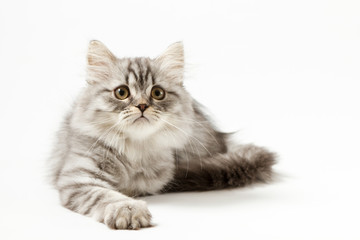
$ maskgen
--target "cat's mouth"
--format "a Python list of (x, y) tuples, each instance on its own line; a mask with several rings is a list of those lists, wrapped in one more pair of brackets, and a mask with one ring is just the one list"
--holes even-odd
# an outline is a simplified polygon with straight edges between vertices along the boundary
[(142, 116), (139, 117), (134, 120), (133, 123), (138, 122), (144, 122), (145, 121), (150, 122), (149, 119), (142, 115)]

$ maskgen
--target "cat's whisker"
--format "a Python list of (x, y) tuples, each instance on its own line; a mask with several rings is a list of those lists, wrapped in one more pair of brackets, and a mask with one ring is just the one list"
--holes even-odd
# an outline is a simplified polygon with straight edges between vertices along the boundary
[(107, 119), (103, 121), (90, 122), (88, 123), (95, 126), (98, 125), (104, 125), (104, 124), (113, 122), (113, 119)]
[(113, 141), (115, 136), (117, 135), (115, 134), (114, 133), (107, 147), (107, 149), (105, 153), (105, 160), (109, 159), (108, 158), (108, 154), (112, 146)]
[[(197, 153), (199, 161), (200, 161), (200, 166), (202, 170), (202, 160), (198, 146), (197, 148), (195, 143), (193, 139), (189, 138), (188, 139), (188, 144), (189, 144), (191, 148), (193, 153), (195, 154)], [(188, 153), (186, 149), (187, 148), (184, 148), (186, 152), (187, 160), (187, 167), (186, 176), (187, 176), (189, 165), (189, 161), (190, 163)], [(173, 134), (175, 134), (171, 131), (169, 131)], [(187, 136), (189, 135), (184, 135)], [(196, 148), (196, 152), (195, 150)]]
[[(202, 169), (202, 160), (199, 149), (197, 148), (199, 147), (195, 147), (196, 149), (200, 164), (200, 168)], [(193, 145), (194, 141), (195, 140), (189, 139), (190, 141), (189, 142), (191, 146), (191, 147), (195, 153)]]
[(96, 112), (100, 112), (113, 113), (118, 114), (120, 113), (116, 111), (106, 110), (98, 108), (90, 108), (87, 106), (79, 106), (79, 107), (84, 109), (85, 110), (91, 110)]
[(90, 147), (86, 152), (85, 154), (88, 155), (93, 149), (100, 140), (104, 140), (102, 138), (107, 136), (111, 131), (118, 123), (117, 121), (116, 123), (115, 123), (110, 127), (106, 130), (105, 131), (104, 133), (100, 135), (97, 139)]
[[(116, 138), (116, 144), (117, 148), (123, 150), (124, 148), (122, 144), (120, 148), (120, 144), (118, 143), (124, 143), (123, 138), (118, 138), (120, 137)], [(122, 126), (120, 126), (117, 133), (116, 133), (117, 135), (123, 133), (123, 131), (124, 127)]]
[[(123, 132), (124, 126), (119, 124), (119, 125), (116, 126), (119, 128), (115, 129), (115, 132), (113, 132), (113, 136), (111, 138), (108, 144), (105, 144), (106, 149), (105, 156), (104, 160), (107, 161), (109, 152), (113, 148), (117, 149), (119, 147), (114, 145), (115, 141), (116, 141), (118, 145), (118, 141), (122, 140), (123, 138), (122, 139), (119, 135)], [(110, 133), (110, 132), (106, 135), (108, 136)]]
[[(216, 138), (208, 129), (208, 127), (204, 126), (205, 125), (200, 122), (192, 119), (180, 117), (176, 116), (178, 117), (176, 117), (169, 115), (168, 117), (174, 120), (182, 119), (180, 120), (187, 122), (192, 122), (199, 125), (201, 127), (214, 139), (217, 144), (219, 144), (219, 143)], [(210, 123), (207, 121), (201, 121), (205, 123)]]
[[(200, 164), (200, 168), (202, 169), (202, 159), (199, 149), (196, 145), (194, 141), (194, 139), (191, 138), (192, 136), (186, 133), (186, 136), (190, 136), (189, 141), (190, 142), (188, 142), (194, 154), (197, 154)], [(202, 147), (211, 155), (212, 155), (208, 150), (199, 140), (195, 138)], [(185, 153), (187, 154), (187, 157), (189, 160), (188, 153)], [(209, 131), (209, 135), (211, 135), (212, 137), (212, 135)], [(177, 127), (174, 125), (173, 125), (173, 126)], [(162, 118), (161, 120), (163, 120)], [(174, 120), (176, 120), (175, 118)]]
[[(188, 152), (186, 148), (182, 149), (185, 151), (186, 159), (186, 168), (185, 177), (189, 176), (188, 175), (189, 167), (190, 163), (189, 156)], [(165, 132), (166, 130), (168, 134), (169, 132), (173, 138), (174, 144), (176, 141), (175, 142), (176, 138), (176, 137), (173, 132), (172, 129), (171, 129), (167, 126), (165, 126)], [(176, 152), (176, 149), (175, 150)]]
[[(191, 122), (197, 123), (201, 125), (203, 124), (201, 123), (210, 123), (207, 121), (197, 121), (193, 119), (189, 118), (187, 118), (176, 116), (176, 118), (182, 120), (182, 121)], [(167, 115), (171, 117), (175, 117), (175, 116), (168, 114)]]
[[(119, 137), (118, 135), (122, 132), (123, 127), (121, 125), (115, 132), (113, 135), (107, 148), (107, 150), (105, 154), (105, 159), (108, 159), (108, 154), (111, 148), (115, 145), (112, 144), (116, 141), (118, 142), (120, 138)], [(116, 145), (115, 148), (117, 147)]]
[(187, 133), (182, 129), (178, 127), (171, 123), (170, 123), (162, 118), (159, 119), (162, 121), (163, 121), (168, 124), (179, 130), (181, 132), (187, 136), (188, 136), (196, 140), (211, 156), (213, 154), (205, 147), (203, 143), (200, 143), (202, 142), (193, 136)]

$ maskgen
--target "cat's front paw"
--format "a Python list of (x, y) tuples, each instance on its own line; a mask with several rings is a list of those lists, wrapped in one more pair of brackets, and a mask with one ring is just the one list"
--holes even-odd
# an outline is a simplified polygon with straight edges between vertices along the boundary
[(140, 200), (130, 200), (128, 201), (112, 203), (107, 205), (105, 211), (104, 222), (109, 228), (114, 229), (138, 229), (142, 227), (147, 227), (151, 226), (151, 215), (149, 211), (145, 202)]

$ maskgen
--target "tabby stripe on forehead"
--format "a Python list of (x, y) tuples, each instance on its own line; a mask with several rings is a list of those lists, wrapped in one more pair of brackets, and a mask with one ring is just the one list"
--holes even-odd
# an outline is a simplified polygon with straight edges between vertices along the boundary
[(142, 65), (140, 61), (142, 61), (138, 58), (136, 58), (135, 61), (136, 65), (137, 64), (139, 71), (138, 75), (139, 77), (139, 81), (140, 85), (143, 85), (144, 84), (143, 71)]
[(138, 77), (134, 69), (131, 67), (132, 63), (133, 62), (129, 61), (128, 69), (126, 70), (128, 70), (128, 74), (127, 79), (128, 79), (131, 72), (134, 76), (136, 80), (137, 81), (138, 81)]
[(145, 81), (148, 82), (148, 79), (150, 71), (149, 66), (147, 66), (145, 74)]
[(149, 61), (146, 62), (146, 68), (147, 66), (146, 70), (145, 79), (148, 83), (149, 79), (150, 76), (152, 84), (153, 85), (155, 85), (155, 78), (153, 77), (153, 73), (151, 67), (149, 63)]
[(153, 74), (150, 75), (152, 81), (152, 85), (155, 85), (155, 75)]

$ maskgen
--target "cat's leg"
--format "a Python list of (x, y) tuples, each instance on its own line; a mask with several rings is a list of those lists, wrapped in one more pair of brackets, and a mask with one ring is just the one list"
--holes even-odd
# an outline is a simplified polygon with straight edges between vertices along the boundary
[(140, 200), (136, 200), (116, 191), (115, 184), (109, 177), (97, 174), (91, 170), (84, 169), (65, 171), (58, 177), (57, 187), (59, 191), (62, 205), (69, 209), (84, 215), (92, 217), (113, 229), (137, 229), (150, 226), (151, 219), (151, 215), (145, 202)]
[(217, 189), (241, 187), (256, 183), (265, 183), (271, 181), (274, 175), (272, 167), (276, 162), (276, 155), (264, 148), (249, 144), (250, 145), (241, 145), (229, 146), (227, 152), (215, 154), (205, 157), (197, 157), (193, 154), (193, 159), (187, 159), (187, 155), (181, 156), (177, 167), (174, 179), (163, 190), (163, 192), (182, 191), (192, 191), (213, 190)]

